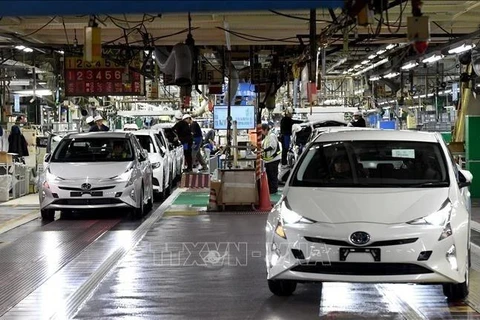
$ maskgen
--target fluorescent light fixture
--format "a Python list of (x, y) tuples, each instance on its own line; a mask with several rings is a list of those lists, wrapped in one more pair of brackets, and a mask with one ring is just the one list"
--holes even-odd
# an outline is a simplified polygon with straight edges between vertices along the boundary
[(420, 97), (417, 95), (412, 97), (414, 98), (412, 99), (418, 99)]
[(363, 65), (371, 63), (370, 62), (370, 60), (365, 60), (360, 63)]
[(64, 55), (64, 51), (62, 50), (57, 51), (59, 54)]
[(30, 85), (30, 80), (26, 79), (14, 79), (9, 82), (10, 86), (26, 86)]
[(348, 71), (346, 70), (341, 73), (343, 74), (348, 74)]
[(356, 69), (360, 68), (363, 66), (360, 64), (355, 65), (353, 68)]
[(362, 74), (377, 67), (386, 63), (389, 61), (387, 58), (385, 58), (361, 70), (354, 74), (353, 76), (357, 76)]
[(360, 90), (356, 90), (354, 93), (355, 95), (359, 95), (363, 93), (364, 93), (365, 90), (363, 89), (358, 89)]
[(413, 68), (419, 65), (418, 64), (416, 61), (412, 61), (410, 62), (409, 62), (401, 67), (402, 70), (408, 70)]
[(373, 81), (372, 82), (380, 80), (382, 78), (379, 76), (373, 76), (369, 78), (369, 81)]
[(386, 48), (386, 50), (390, 50), (396, 47), (396, 44), (389, 44)]
[(382, 77), (389, 79), (397, 77), (397, 76), (401, 74), (397, 72), (392, 72), (390, 73), (385, 75)]
[(376, 54), (378, 55), (381, 55), (385, 53), (387, 50), (383, 49), (378, 51), (377, 52)]
[[(52, 91), (47, 89), (37, 89), (39, 90), (35, 90), (35, 95), (38, 96), (45, 96), (52, 95)], [(34, 95), (34, 91), (32, 90), (18, 90), (20, 91), (15, 91), (14, 94), (17, 94), (21, 96), (32, 96)]]
[(354, 71), (354, 68), (350, 68), (349, 70), (348, 68), (348, 72), (350, 72)]
[(445, 57), (441, 54), (435, 54), (427, 58), (422, 60), (422, 63), (428, 63), (426, 64), (436, 62), (444, 58)]
[(371, 60), (375, 58), (376, 58), (377, 55), (375, 54), (373, 54), (367, 57), (369, 58), (367, 59)]
[(460, 46), (449, 50), (448, 53), (451, 54), (457, 54), (465, 52), (470, 50), (474, 48), (476, 46), (473, 44), (465, 44), (465, 43)]
[(15, 46), (15, 49), (23, 51), (28, 53), (33, 52), (33, 49), (26, 47), (22, 45), (17, 45), (19, 46)]
[(435, 94), (432, 93), (428, 94), (428, 97), (433, 97), (434, 95)]

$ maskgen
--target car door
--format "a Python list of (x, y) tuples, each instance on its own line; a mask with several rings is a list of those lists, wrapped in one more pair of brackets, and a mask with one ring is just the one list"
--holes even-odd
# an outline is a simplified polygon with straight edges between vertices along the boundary
[(149, 160), (148, 159), (148, 155), (141, 145), (137, 138), (132, 135), (130, 139), (133, 147), (134, 147), (136, 154), (137, 161), (136, 161), (138, 168), (137, 168), (140, 173), (145, 189), (145, 195), (149, 195), (153, 189), (152, 178), (153, 171)]

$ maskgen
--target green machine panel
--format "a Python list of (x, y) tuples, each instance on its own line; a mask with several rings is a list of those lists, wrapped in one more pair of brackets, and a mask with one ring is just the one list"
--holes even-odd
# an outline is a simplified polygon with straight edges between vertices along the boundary
[(452, 140), (452, 133), (450, 132), (441, 132), (441, 135), (443, 139), (447, 144), (451, 142)]
[(471, 161), (480, 160), (480, 116), (466, 116), (465, 133), (465, 148), (466, 154), (465, 154), (467, 162)]
[(472, 173), (473, 177), (472, 185), (470, 187), (471, 197), (474, 198), (480, 198), (480, 161), (471, 161), (466, 163), (466, 169), (470, 171)]

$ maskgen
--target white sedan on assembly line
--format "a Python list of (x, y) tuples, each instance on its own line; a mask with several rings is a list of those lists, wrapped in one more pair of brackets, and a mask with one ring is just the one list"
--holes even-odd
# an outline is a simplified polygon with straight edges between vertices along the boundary
[(126, 208), (131, 210), (135, 218), (139, 218), (152, 209), (153, 201), (152, 169), (148, 156), (132, 133), (124, 132), (94, 132), (90, 133), (83, 133), (67, 134), (60, 142), (52, 154), (46, 154), (46, 166), (39, 180), (39, 198), (42, 218), (46, 220), (53, 220), (56, 210), (68, 211), (73, 210), (120, 208)]
[(440, 134), (420, 132), (369, 130), (328, 133), (321, 135), (309, 144), (292, 171), (281, 198), (269, 215), (266, 227), (266, 257), (268, 286), (275, 295), (291, 295), (299, 282), (319, 281), (389, 283), (408, 283), (443, 284), (444, 294), (451, 300), (464, 299), (468, 294), (470, 258), (470, 195), (468, 187), (472, 180), (471, 173), (458, 168)]

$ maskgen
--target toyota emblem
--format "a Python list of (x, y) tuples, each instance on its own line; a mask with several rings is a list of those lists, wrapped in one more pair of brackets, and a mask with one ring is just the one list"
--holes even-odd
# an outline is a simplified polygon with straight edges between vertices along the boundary
[(90, 183), (84, 183), (81, 185), (81, 189), (85, 191), (86, 191), (90, 190), (92, 186), (91, 185)]
[(370, 235), (367, 233), (362, 231), (358, 231), (353, 233), (352, 233), (350, 237), (350, 241), (355, 245), (363, 245), (367, 244), (370, 240)]

